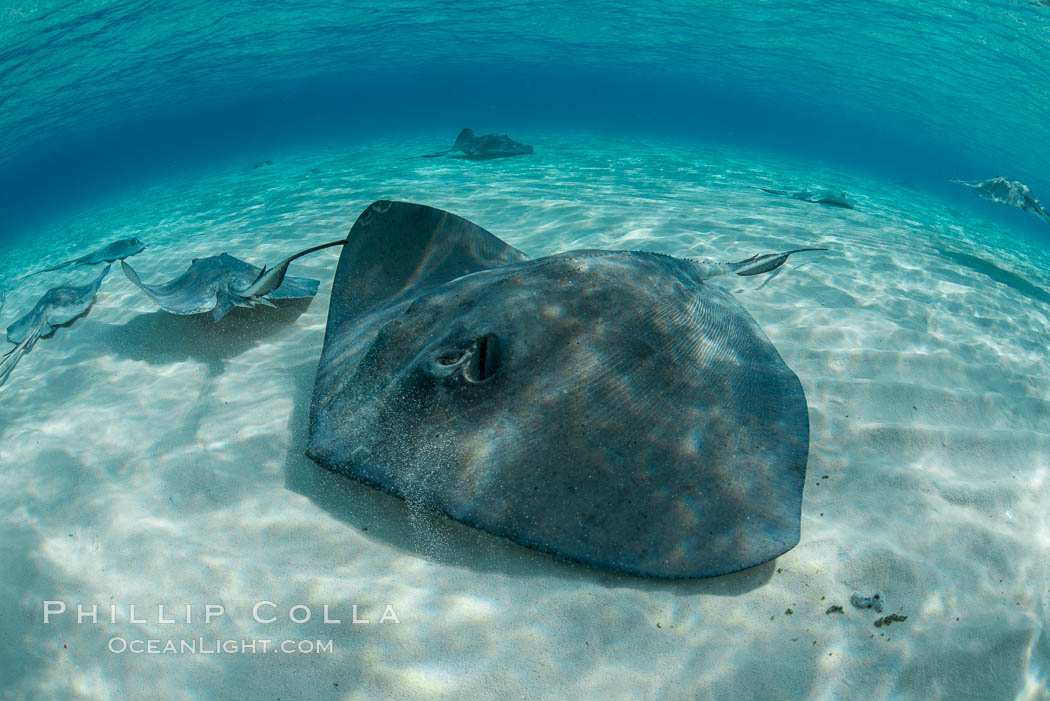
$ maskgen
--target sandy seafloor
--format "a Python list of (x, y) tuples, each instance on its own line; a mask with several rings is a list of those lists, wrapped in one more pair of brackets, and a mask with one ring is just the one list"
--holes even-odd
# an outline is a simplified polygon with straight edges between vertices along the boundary
[[(130, 261), (147, 282), (170, 279), (196, 258), (225, 251), (259, 264), (343, 234), (366, 204), (384, 197), (449, 208), (534, 256), (580, 247), (633, 248), (727, 260), (800, 246), (824, 245), (828, 253), (796, 255), (778, 276), (726, 280), (800, 378), (810, 406), (811, 440), (800, 545), (775, 561), (734, 575), (698, 581), (658, 581), (612, 575), (565, 562), (412, 508), (375, 490), (328, 473), (303, 456), (309, 400), (322, 343), (337, 249), (297, 261), (290, 273), (322, 280), (314, 301), (233, 313), (221, 323), (163, 314), (114, 267), (89, 315), (38, 344), (0, 390), (0, 689), (7, 698), (471, 698), (777, 698), (1046, 699), (1050, 661), (1050, 377), (1050, 250), (1010, 231), (1008, 221), (961, 211), (908, 185), (761, 154), (620, 138), (514, 134), (537, 147), (534, 156), (498, 161), (398, 160), (443, 145), (443, 133), (433, 138), (285, 155), (260, 153), (274, 164), (254, 169), (248, 163), (148, 187), (42, 232), (0, 260), (9, 295), (1, 320), (6, 327), (50, 285), (93, 277), (98, 269), (72, 269), (12, 282), (28, 266), (55, 264), (115, 238), (137, 235), (150, 247)], [(333, 640), (332, 652), (317, 654), (115, 654), (106, 650), (114, 636), (130, 640)], [(854, 212), (780, 198), (747, 185), (840, 186), (858, 204)], [(849, 606), (852, 592), (876, 592), (908, 621), (876, 629), (876, 614)], [(44, 600), (64, 600), (72, 611), (44, 625)], [(254, 623), (252, 605), (276, 602), (276, 623)], [(75, 605), (99, 604), (99, 623), (75, 623)], [(287, 610), (298, 603), (312, 607), (310, 623), (290, 624)], [(224, 604), (224, 617), (205, 625), (205, 604)], [(401, 622), (377, 623), (388, 604)], [(158, 624), (158, 604), (180, 620)], [(325, 604), (342, 624), (321, 624)], [(128, 623), (130, 604), (147, 623)], [(369, 624), (350, 624), (352, 605)]]

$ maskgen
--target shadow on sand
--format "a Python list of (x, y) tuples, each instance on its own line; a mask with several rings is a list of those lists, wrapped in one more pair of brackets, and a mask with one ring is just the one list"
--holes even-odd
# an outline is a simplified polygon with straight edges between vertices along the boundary
[(241, 354), (263, 342), (281, 328), (293, 323), (309, 306), (311, 299), (280, 300), (278, 308), (235, 308), (216, 324), (208, 313), (184, 316), (176, 315), (161, 311), (140, 315), (123, 325), (110, 327), (103, 332), (105, 344), (121, 357), (162, 365), (193, 359), (204, 363), (212, 374), (222, 373), (225, 360)]
[(1050, 305), (1050, 292), (1036, 285), (1024, 278), (989, 261), (964, 253), (948, 249), (940, 248), (936, 251), (946, 258), (960, 265), (985, 276), (996, 282), (1005, 285), (1034, 300)]

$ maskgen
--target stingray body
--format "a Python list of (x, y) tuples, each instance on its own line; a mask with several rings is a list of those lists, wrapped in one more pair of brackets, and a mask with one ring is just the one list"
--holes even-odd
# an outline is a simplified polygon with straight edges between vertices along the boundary
[(829, 190), (819, 190), (815, 191), (803, 190), (791, 191), (755, 186), (751, 187), (773, 194), (788, 196), (803, 201), (810, 202), (851, 209), (854, 209), (853, 205), (846, 199), (846, 193)]
[(149, 296), (156, 304), (169, 313), (180, 315), (190, 315), (211, 311), (213, 320), (217, 322), (234, 307), (274, 306), (270, 300), (314, 297), (320, 281), (286, 276), (288, 265), (297, 258), (322, 249), (344, 244), (344, 239), (312, 247), (288, 257), (272, 268), (260, 268), (227, 254), (192, 260), (189, 269), (180, 276), (165, 283), (153, 285), (142, 282), (136, 271), (127, 262), (122, 262), (122, 267), (129, 280)]
[(319, 464), (486, 531), (565, 558), (616, 571), (656, 577), (703, 577), (728, 573), (767, 561), (796, 545), (799, 535), (801, 499), (808, 452), (808, 413), (802, 386), (748, 313), (727, 292), (704, 281), (713, 274), (763, 272), (781, 264), (788, 254), (757, 256), (737, 263), (706, 265), (655, 253), (583, 250), (533, 260), (477, 226), (450, 213), (417, 204), (381, 201), (370, 206), (354, 224), (336, 272), (325, 340), (311, 406), (308, 455)]
[(1015, 207), (1034, 214), (1050, 225), (1050, 214), (1032, 194), (1029, 187), (1018, 181), (1014, 181), (998, 176), (987, 180), (970, 182), (952, 179), (951, 182), (963, 185), (971, 189), (980, 196), (994, 202)]
[(57, 270), (76, 265), (95, 265), (103, 263), (110, 263), (133, 256), (144, 250), (145, 246), (139, 239), (134, 237), (115, 241), (82, 257), (68, 261), (55, 266), (30, 273), (19, 279), (24, 279), (34, 275)]
[(425, 158), (433, 158), (443, 156), (447, 154), (458, 154), (449, 157), (473, 160), (486, 160), (521, 155), (533, 154), (534, 150), (532, 146), (515, 141), (505, 134), (501, 135), (494, 134), (476, 135), (472, 129), (464, 128), (457, 137), (452, 148), (447, 150), (421, 156)]
[(6, 381), (22, 356), (33, 348), (39, 338), (50, 336), (57, 327), (69, 324), (89, 310), (102, 283), (111, 268), (108, 264), (93, 282), (81, 286), (63, 285), (49, 289), (38, 301), (32, 310), (7, 328), (7, 340), (16, 345), (0, 359), (0, 386)]

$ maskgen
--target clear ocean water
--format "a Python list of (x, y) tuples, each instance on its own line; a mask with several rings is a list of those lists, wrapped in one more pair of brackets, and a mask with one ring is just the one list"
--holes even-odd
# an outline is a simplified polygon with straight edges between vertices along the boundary
[[(385, 198), (425, 203), (466, 217), (534, 257), (580, 248), (644, 250), (724, 261), (814, 244), (828, 252), (792, 260), (775, 276), (724, 281), (801, 380), (809, 406), (810, 444), (800, 544), (771, 563), (723, 577), (674, 583), (600, 572), (514, 545), (326, 472), (304, 456), (307, 418), (339, 252), (331, 249), (294, 262), (291, 274), (321, 281), (315, 299), (235, 312), (221, 322), (164, 313), (114, 267), (88, 314), (36, 344), (0, 388), (0, 693), (6, 698), (589, 698), (1050, 699), (1050, 226), (1030, 213), (984, 200), (948, 179), (1016, 178), (1050, 206), (1050, 5), (1044, 2), (617, 2), (161, 3), (87, 1), (2, 4), (0, 16), (0, 321), (6, 328), (60, 282), (87, 283), (100, 268), (73, 267), (19, 281), (26, 272), (76, 258), (112, 240), (136, 235), (148, 248), (128, 261), (150, 283), (173, 278), (194, 259), (226, 252), (260, 265), (345, 233), (368, 203)], [(532, 155), (488, 161), (406, 158), (448, 147), (463, 126), (510, 135), (535, 147)], [(844, 190), (855, 210), (771, 195), (748, 186)], [(875, 591), (905, 620), (878, 627), (849, 597)], [(216, 650), (222, 641), (322, 642), (290, 654)], [(113, 641), (200, 641), (194, 653), (137, 653)]]

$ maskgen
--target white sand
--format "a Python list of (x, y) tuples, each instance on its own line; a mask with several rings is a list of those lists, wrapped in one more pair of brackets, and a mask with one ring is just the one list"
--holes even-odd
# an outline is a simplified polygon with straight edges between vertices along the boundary
[[(515, 134), (538, 147), (535, 156), (487, 163), (395, 160), (397, 155), (430, 151), (435, 141), (280, 157), (268, 168), (244, 167), (150, 188), (75, 219), (6, 254), (0, 270), (8, 280), (26, 265), (57, 263), (115, 238), (137, 234), (150, 247), (131, 261), (146, 281), (168, 280), (195, 258), (224, 251), (261, 264), (345, 232), (368, 202), (383, 197), (425, 202), (465, 216), (534, 256), (577, 247), (639, 248), (728, 260), (801, 245), (826, 244), (830, 252), (795, 257), (776, 278), (728, 281), (802, 381), (810, 407), (811, 441), (800, 545), (776, 561), (735, 575), (686, 583), (615, 576), (560, 561), (435, 516), (322, 470), (303, 456), (308, 407), (338, 252), (328, 250), (296, 263), (291, 273), (323, 281), (313, 303), (236, 312), (220, 324), (163, 314), (114, 268), (89, 316), (39, 343), (0, 390), (0, 653), (0, 689), (9, 698), (470, 698), (771, 698), (1046, 699), (1048, 693), (1050, 576), (1050, 305), (938, 251), (975, 255), (1050, 291), (1050, 251), (1007, 233), (1008, 219), (984, 221), (904, 186), (793, 162), (705, 149)], [(114, 654), (109, 641), (201, 639), (211, 650), (216, 639), (332, 640), (332, 651), (314, 654)], [(745, 188), (743, 184), (840, 186), (859, 204), (856, 212), (797, 202)], [(11, 284), (1, 322), (8, 325), (50, 285), (94, 274), (83, 269)], [(875, 629), (876, 614), (851, 608), (850, 594), (876, 591), (908, 621)], [(251, 606), (275, 601), (277, 623), (256, 623)], [(75, 605), (99, 605), (99, 624), (75, 623)], [(44, 600), (62, 600), (72, 611), (42, 623)], [(287, 610), (298, 603), (312, 607), (310, 623), (290, 624)], [(158, 624), (158, 604), (180, 621), (191, 604), (193, 623)], [(224, 604), (226, 615), (205, 625), (206, 604)], [(388, 603), (401, 622), (377, 623)], [(341, 624), (320, 623), (324, 604)], [(370, 624), (350, 624), (354, 604)], [(833, 603), (845, 606), (845, 615), (824, 614)], [(128, 623), (129, 604), (146, 623)]]

